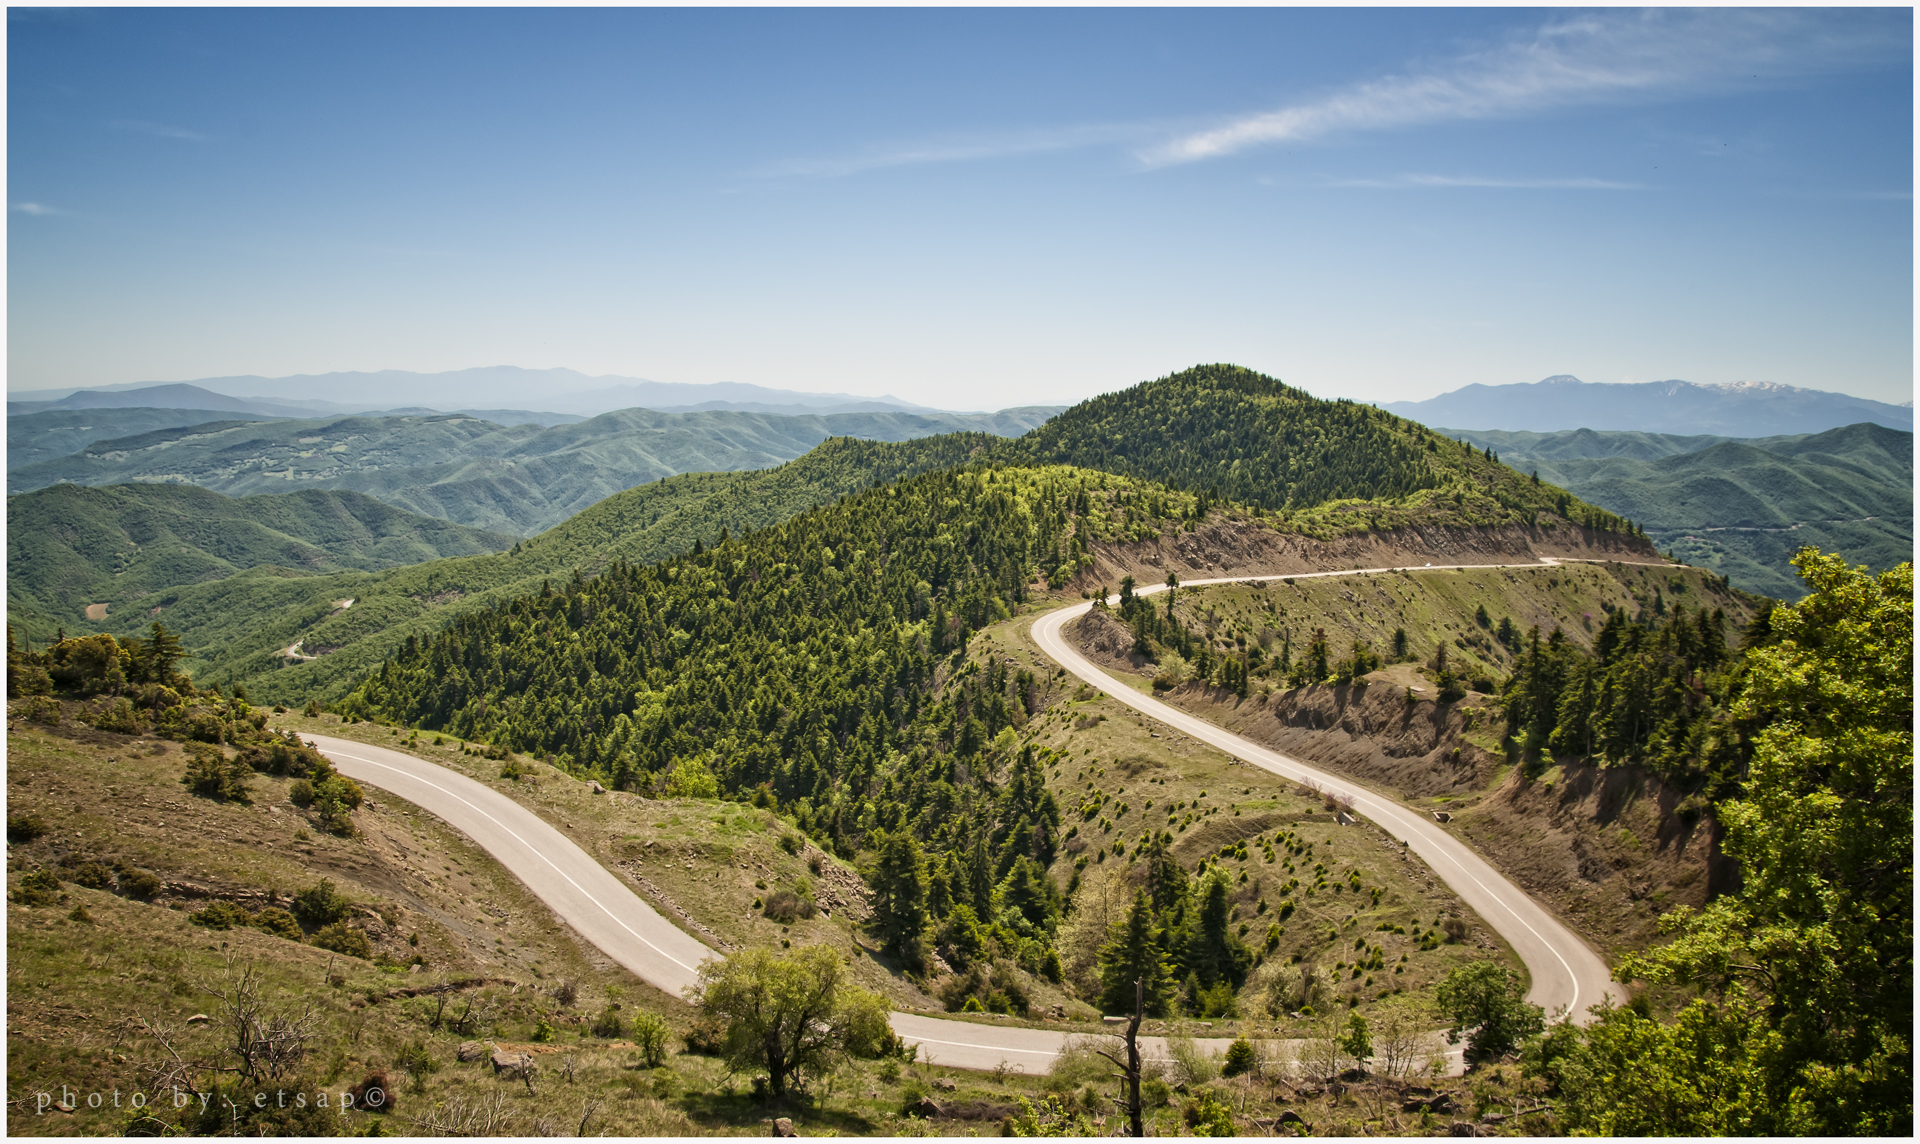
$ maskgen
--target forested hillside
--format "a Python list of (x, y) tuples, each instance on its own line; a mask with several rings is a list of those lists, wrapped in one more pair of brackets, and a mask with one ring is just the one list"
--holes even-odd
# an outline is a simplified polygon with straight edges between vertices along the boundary
[(1540, 513), (1553, 513), (1606, 529), (1625, 530), (1627, 520), (1579, 503), (1560, 489), (1531, 479), (1497, 462), (1495, 456), (1370, 406), (1318, 399), (1273, 378), (1235, 366), (1209, 364), (1075, 405), (1000, 453), (1010, 459), (1076, 465), (1153, 481), (1273, 512), (1314, 535), (1415, 523), (1481, 525), (1534, 520)]
[(271, 566), (285, 574), (326, 574), (351, 570), (372, 571), (506, 549), (514, 538), (400, 511), (359, 493), (310, 490), (288, 495), (232, 498), (198, 487), (148, 484), (93, 489), (64, 484), (8, 499), (8, 618), (27, 638), (46, 640), (62, 627), (76, 634), (91, 630), (140, 631), (167, 590), (222, 579), (248, 569)]
[[(797, 462), (757, 472), (674, 477), (612, 495), (561, 525), (500, 555), (434, 562), (375, 575), (343, 573), (316, 577), (278, 566), (221, 582), (156, 586), (140, 609), (160, 607), (197, 657), (191, 667), (206, 678), (244, 678), (257, 695), (295, 700), (337, 694), (411, 636), (425, 637), (454, 615), (540, 590), (542, 581), (595, 574), (613, 562), (650, 563), (714, 541), (723, 530), (738, 537), (834, 499), (908, 475), (970, 463), (1030, 464), (1033, 452), (1064, 449), (1054, 438), (1009, 440), (982, 433), (948, 435), (893, 444), (830, 439)], [(1307, 502), (1304, 488), (1244, 513), (1271, 529), (1323, 538), (1412, 525), (1550, 524), (1563, 519), (1598, 529), (1627, 529), (1626, 522), (1515, 472), (1482, 451), (1359, 406), (1316, 400), (1245, 371), (1210, 367), (1132, 389), (1123, 413), (1099, 419), (1112, 434), (1180, 434), (1200, 408), (1197, 424), (1227, 432), (1224, 410), (1236, 409), (1244, 398), (1291, 420), (1301, 441), (1324, 439), (1323, 417), (1363, 437), (1376, 434), (1409, 457), (1420, 488), (1399, 496), (1383, 485), (1376, 498)], [(1134, 543), (1192, 525), (1226, 494), (1194, 488), (1181, 513), (1164, 485), (1143, 486), (1116, 523), (1115, 539)], [(1246, 450), (1223, 470), (1279, 472), (1286, 449), (1253, 435), (1235, 439)], [(1076, 553), (1046, 553), (1041, 578), (1063, 584), (1085, 565)], [(450, 440), (471, 431), (483, 442), (494, 431), (469, 420), (428, 424)], [(1366, 472), (1354, 468), (1335, 491), (1363, 495), (1371, 490)], [(1089, 417), (1077, 409), (1066, 415), (1072, 436), (1082, 436)], [(549, 432), (586, 431), (590, 422)], [(111, 623), (77, 630), (124, 630)]]
[(219, 422), (260, 421), (270, 418), (228, 411), (137, 407), (109, 409), (56, 410), (7, 416), (7, 463), (8, 471), (74, 454), (92, 443), (165, 429)]
[[(303, 702), (307, 696), (334, 696), (350, 687), (359, 675), (396, 652), (409, 635), (425, 637), (457, 615), (539, 591), (543, 582), (596, 574), (613, 562), (650, 563), (690, 550), (698, 544), (772, 525), (805, 510), (896, 477), (962, 463), (991, 445), (989, 436), (958, 434), (897, 444), (831, 439), (800, 460), (767, 471), (678, 475), (615, 495), (546, 533), (497, 554), (436, 560), (376, 573), (305, 574), (286, 566), (261, 567), (221, 580), (158, 588), (96, 625), (69, 617), (66, 630), (135, 633), (153, 607), (180, 633), (193, 657), (188, 665), (203, 679), (244, 679), (257, 697)], [(296, 657), (281, 653), (299, 641)]]
[(232, 495), (276, 493), (304, 487), (354, 489), (409, 511), (517, 535), (536, 535), (617, 492), (681, 472), (763, 469), (797, 458), (833, 435), (896, 441), (954, 432), (1023, 433), (1052, 411), (1028, 409), (981, 415), (867, 413), (791, 416), (726, 411), (674, 414), (629, 408), (572, 424), (503, 426), (465, 415), (369, 416), (163, 429), (91, 445), (84, 452), (9, 470), (9, 489), (17, 494), (61, 481), (94, 486), (138, 481), (195, 484)]
[(1640, 523), (1658, 547), (1687, 562), (1714, 569), (1747, 590), (1791, 599), (1805, 590), (1788, 563), (1799, 547), (1809, 544), (1880, 571), (1913, 558), (1913, 434), (1864, 422), (1816, 434), (1740, 439), (1590, 431), (1555, 434), (1460, 432), (1465, 439), (1490, 447), (1510, 464)]

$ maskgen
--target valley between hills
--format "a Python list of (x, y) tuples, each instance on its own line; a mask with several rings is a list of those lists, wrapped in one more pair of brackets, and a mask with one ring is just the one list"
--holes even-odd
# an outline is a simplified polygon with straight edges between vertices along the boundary
[[(354, 1111), (9, 1106), (11, 1131), (501, 1134), (764, 1134), (777, 1116), (807, 1134), (1114, 1133), (1112, 1067), (1092, 1051), (1140, 987), (1152, 1042), (1145, 1113), (1157, 1132), (1469, 1134), (1900, 1131), (1907, 1073), (1898, 870), (1911, 868), (1911, 565), (1873, 575), (1810, 551), (1797, 558), (1807, 595), (1779, 608), (1712, 571), (1667, 562), (1642, 527), (1475, 446), (1368, 407), (1319, 400), (1247, 370), (1204, 366), (1074, 407), (1017, 439), (968, 433), (891, 443), (833, 439), (774, 469), (673, 477), (619, 492), (531, 540), (429, 527), (323, 492), (272, 528), (251, 508), (224, 530), (179, 511), (115, 575), (148, 578), (89, 635), (50, 642), (45, 612), (9, 654), (9, 1089), (244, 1092), (263, 1082), (357, 1096)], [(659, 988), (553, 912), (511, 865), (303, 740), (365, 741), (463, 775), (557, 830), (677, 933), (728, 955), (689, 992)], [(1365, 808), (1382, 796), (1427, 816), (1426, 832), (1483, 861), (1614, 969), (1614, 1006), (1557, 1015), (1528, 951)], [(1820, 827), (1809, 806), (1839, 806), (1853, 841), (1820, 857), (1871, 911), (1794, 918), (1851, 935), (1836, 963), (1810, 967), (1763, 946), (1777, 848)], [(763, 1056), (722, 990), (811, 973), (833, 1002), (816, 1046), (790, 1061)], [(1043, 1066), (957, 1069), (873, 1023), (888, 1010), (974, 1026), (987, 1046), (1042, 1030), (1060, 1046)], [(1704, 1036), (1726, 1051), (1693, 1059), (1688, 1092), (1741, 1092), (1741, 1101), (1643, 1099)], [(241, 1011), (292, 1031), (279, 1063), (227, 1048)], [(115, 546), (74, 532), (33, 559), (95, 568)], [(281, 560), (321, 521), (338, 534), (311, 575), (286, 575)], [(1085, 613), (1058, 630), (1097, 677), (1070, 673), (1035, 629), (1064, 608)], [(1839, 787), (1789, 746), (1842, 742), (1854, 779)], [(220, 576), (188, 584), (152, 558), (162, 545)], [(1710, 955), (1742, 949), (1769, 965), (1771, 987)], [(1814, 1040), (1781, 1037), (1809, 1005), (1831, 1029)], [(1847, 703), (1804, 699), (1808, 678)], [(138, 494), (60, 486), (68, 498)]]

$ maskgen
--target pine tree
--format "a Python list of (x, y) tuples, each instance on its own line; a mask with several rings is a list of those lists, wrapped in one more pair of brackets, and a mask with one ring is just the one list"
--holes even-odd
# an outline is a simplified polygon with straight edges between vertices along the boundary
[(878, 852), (870, 883), (873, 889), (871, 929), (890, 953), (917, 968), (922, 959), (921, 948), (923, 934), (928, 924), (927, 895), (928, 871), (923, 849), (908, 831), (884, 834), (876, 847)]
[(1187, 947), (1186, 964), (1198, 977), (1203, 988), (1211, 988), (1225, 980), (1236, 987), (1242, 983), (1251, 964), (1251, 954), (1231, 931), (1230, 883), (1224, 871), (1216, 867), (1208, 871), (1199, 888), (1199, 908)]
[(1144, 987), (1144, 1011), (1152, 1017), (1167, 1016), (1175, 991), (1174, 979), (1154, 924), (1154, 905), (1144, 891), (1138, 891), (1125, 919), (1114, 927), (1107, 942), (1100, 950), (1101, 1001), (1104, 1011), (1111, 1014), (1131, 1014), (1135, 1003), (1135, 981), (1141, 981)]

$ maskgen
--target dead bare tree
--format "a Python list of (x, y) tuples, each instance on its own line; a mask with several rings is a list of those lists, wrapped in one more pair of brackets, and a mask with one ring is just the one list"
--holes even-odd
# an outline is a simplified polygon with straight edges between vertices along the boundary
[(239, 962), (229, 954), (221, 981), (202, 984), (202, 990), (219, 1001), (224, 1012), (223, 1023), (230, 1038), (228, 1050), (235, 1055), (239, 1075), (254, 1083), (277, 1079), (295, 1069), (306, 1055), (309, 1043), (318, 1032), (321, 1017), (312, 1000), (299, 1001), (280, 1009), (270, 1008), (262, 997), (262, 979), (256, 964)]
[(198, 1061), (191, 1061), (183, 1057), (173, 1043), (178, 1034), (173, 1028), (160, 1022), (158, 1018), (136, 1017), (127, 1023), (129, 1031), (136, 1025), (158, 1048), (160, 1055), (138, 1066), (148, 1075), (150, 1091), (170, 1090), (176, 1088), (193, 1089), (192, 1077), (196, 1072), (216, 1070)]
[(1390, 1078), (1403, 1079), (1413, 1072), (1423, 1053), (1431, 1053), (1432, 1044), (1431, 1023), (1405, 1006), (1388, 1006), (1375, 1014), (1372, 1039), (1379, 1071)]
[(587, 1133), (588, 1123), (598, 1110), (602, 1103), (599, 1098), (590, 1097), (583, 1100), (582, 1113), (576, 1135), (583, 1138)]
[(1103, 1050), (1095, 1050), (1121, 1070), (1118, 1075), (1126, 1082), (1128, 1096), (1124, 1102), (1115, 1100), (1128, 1111), (1130, 1136), (1143, 1139), (1144, 1134), (1140, 1088), (1142, 1076), (1142, 1061), (1137, 1040), (1137, 1033), (1143, 1016), (1144, 984), (1142, 979), (1136, 979), (1136, 1007), (1127, 1028), (1125, 1037), (1127, 1060), (1124, 1064), (1114, 1055)]

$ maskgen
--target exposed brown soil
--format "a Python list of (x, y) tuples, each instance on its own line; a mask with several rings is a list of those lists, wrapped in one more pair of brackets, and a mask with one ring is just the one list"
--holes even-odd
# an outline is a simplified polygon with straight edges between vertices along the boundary
[(1699, 906), (1730, 887), (1737, 874), (1719, 854), (1717, 825), (1707, 816), (1690, 821), (1676, 812), (1683, 796), (1641, 768), (1565, 764), (1530, 781), (1504, 758), (1471, 741), (1490, 738), (1501, 717), (1482, 695), (1445, 705), (1422, 699), (1407, 703), (1405, 688), (1387, 683), (1377, 675), (1366, 687), (1314, 686), (1241, 701), (1230, 692), (1189, 683), (1162, 696), (1224, 728), (1311, 764), (1354, 778), (1422, 807), (1446, 807), (1454, 816), (1454, 828), (1532, 895), (1550, 904), (1587, 939), (1610, 955), (1652, 944), (1660, 915), (1676, 905)]
[(1325, 541), (1280, 531), (1258, 521), (1214, 519), (1196, 529), (1145, 542), (1093, 544), (1095, 564), (1081, 573), (1070, 586), (1076, 592), (1114, 583), (1127, 574), (1145, 583), (1161, 583), (1169, 572), (1185, 579), (1247, 574), (1283, 575), (1351, 568), (1418, 566), (1425, 564), (1487, 564), (1532, 561), (1541, 557), (1653, 561), (1661, 559), (1651, 542), (1639, 537), (1562, 525), (1553, 528), (1515, 525), (1479, 528), (1415, 527), (1349, 536)]

